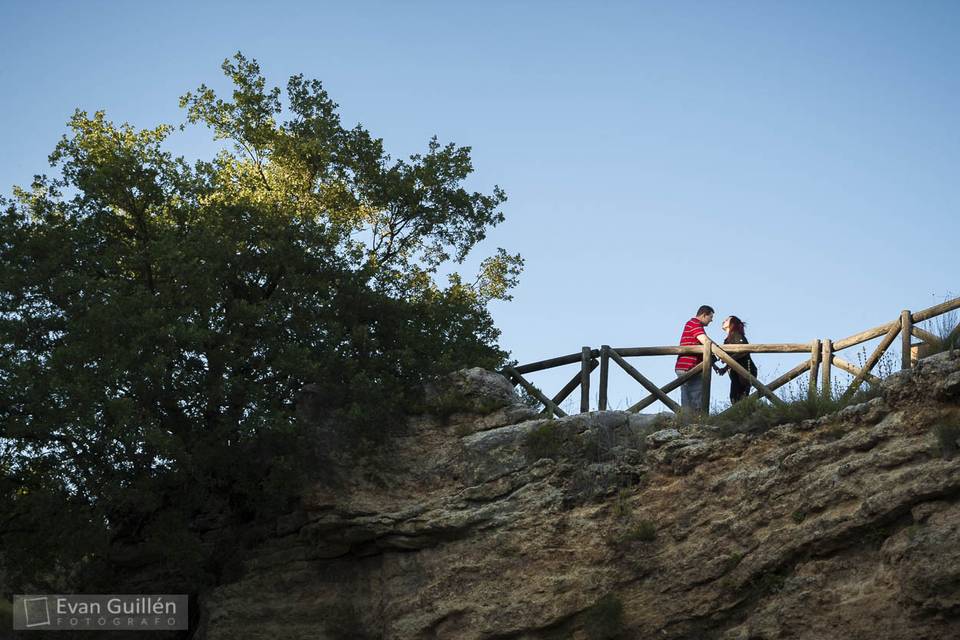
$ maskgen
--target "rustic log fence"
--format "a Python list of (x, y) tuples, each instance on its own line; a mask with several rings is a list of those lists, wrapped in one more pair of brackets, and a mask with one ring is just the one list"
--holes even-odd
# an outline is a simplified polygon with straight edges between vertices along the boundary
[[(541, 403), (544, 413), (560, 417), (567, 416), (559, 407), (579, 386), (580, 392), (580, 412), (590, 412), (590, 388), (592, 372), (599, 366), (598, 410), (606, 410), (608, 403), (608, 386), (611, 361), (649, 392), (648, 396), (628, 408), (628, 412), (638, 412), (659, 400), (673, 412), (680, 413), (680, 405), (667, 395), (697, 375), (701, 376), (703, 389), (701, 413), (709, 413), (713, 366), (704, 366), (712, 354), (750, 382), (753, 389), (752, 397), (762, 396), (777, 405), (784, 402), (773, 392), (807, 372), (809, 394), (832, 395), (832, 368), (835, 367), (852, 375), (853, 379), (843, 394), (844, 399), (851, 397), (864, 382), (875, 385), (881, 380), (871, 372), (899, 335), (901, 339), (901, 369), (908, 369), (931, 347), (942, 343), (955, 344), (960, 340), (960, 323), (943, 339), (917, 326), (921, 322), (943, 315), (960, 308), (960, 297), (917, 312), (903, 310), (897, 319), (836, 341), (816, 339), (807, 343), (718, 345), (709, 339), (701, 346), (666, 346), (613, 348), (606, 344), (597, 349), (585, 345), (580, 352), (522, 365), (506, 367), (501, 373)], [(703, 355), (703, 361), (683, 375), (662, 386), (657, 386), (625, 359), (636, 357), (675, 355), (682, 354)], [(736, 361), (734, 356), (750, 353), (802, 353), (808, 355), (807, 359), (774, 380), (764, 384)], [(548, 397), (523, 375), (580, 362), (580, 370), (552, 397)], [(883, 336), (861, 368), (838, 356), (838, 352)], [(921, 340), (919, 344), (912, 343), (912, 336)]]

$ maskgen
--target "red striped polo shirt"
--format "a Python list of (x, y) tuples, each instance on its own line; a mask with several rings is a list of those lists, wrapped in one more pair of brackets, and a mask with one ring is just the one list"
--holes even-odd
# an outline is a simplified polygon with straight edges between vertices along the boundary
[[(692, 346), (701, 344), (697, 338), (701, 335), (705, 334), (704, 326), (696, 317), (692, 317), (685, 325), (680, 340), (680, 346)], [(693, 368), (702, 361), (702, 354), (696, 355), (679, 355), (675, 366), (675, 370), (686, 371)]]

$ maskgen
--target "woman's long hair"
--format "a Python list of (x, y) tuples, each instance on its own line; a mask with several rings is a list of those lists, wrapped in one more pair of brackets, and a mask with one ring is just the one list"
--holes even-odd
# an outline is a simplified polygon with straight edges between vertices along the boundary
[(736, 316), (731, 315), (729, 318), (729, 326), (730, 324), (729, 333), (731, 335), (738, 334), (743, 337), (744, 341), (746, 341), (745, 328), (745, 322), (744, 322)]

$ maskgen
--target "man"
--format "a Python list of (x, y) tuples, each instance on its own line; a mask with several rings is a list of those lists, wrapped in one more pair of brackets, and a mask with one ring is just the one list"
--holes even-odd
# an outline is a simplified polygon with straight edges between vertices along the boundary
[[(704, 328), (711, 323), (715, 313), (713, 308), (707, 305), (702, 305), (698, 310), (696, 316), (692, 318), (685, 324), (680, 341), (680, 346), (689, 346), (702, 345), (708, 339)], [(684, 411), (700, 412), (702, 399), (702, 379), (701, 375), (696, 375), (681, 386), (681, 406)], [(692, 355), (683, 354), (678, 357), (675, 367), (675, 371), (678, 377), (682, 376), (702, 361), (702, 354)]]

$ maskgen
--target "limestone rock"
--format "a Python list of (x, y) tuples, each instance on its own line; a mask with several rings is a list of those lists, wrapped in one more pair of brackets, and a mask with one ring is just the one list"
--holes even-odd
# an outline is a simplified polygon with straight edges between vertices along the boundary
[(676, 429), (670, 428), (657, 431), (647, 436), (646, 441), (648, 446), (655, 447), (680, 438), (682, 437), (680, 431)]
[[(518, 402), (503, 377), (476, 369), (460, 372), (428, 389), (426, 414), (411, 417), (406, 434), (378, 456), (343, 462), (333, 480), (325, 479), (305, 489), (301, 509), (278, 520), (275, 534), (246, 558), (241, 576), (203, 596), (201, 638), (537, 639), (617, 637), (673, 640), (850, 639), (960, 638), (960, 456), (945, 457), (930, 428), (960, 420), (960, 357), (947, 353), (884, 381), (882, 397), (819, 420), (723, 438), (711, 428), (657, 429), (658, 421), (611, 410), (546, 421)], [(306, 391), (301, 415), (305, 423), (322, 412)]]

